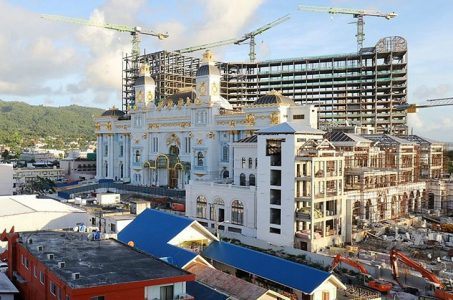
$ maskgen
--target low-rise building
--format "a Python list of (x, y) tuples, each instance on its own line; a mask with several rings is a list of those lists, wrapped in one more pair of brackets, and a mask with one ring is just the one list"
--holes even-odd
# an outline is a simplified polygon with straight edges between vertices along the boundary
[[(132, 244), (142, 251), (161, 258), (179, 267), (197, 274), (199, 283), (209, 286), (229, 295), (235, 299), (287, 299), (293, 297), (300, 299), (336, 299), (337, 289), (345, 289), (344, 285), (331, 273), (246, 248), (222, 242), (197, 221), (189, 218), (151, 209), (147, 209), (141, 214), (122, 231), (118, 235), (119, 241)], [(231, 275), (243, 279), (247, 279), (248, 283), (222, 274), (219, 270), (226, 272)], [(241, 287), (248, 290), (239, 298)], [(233, 282), (237, 282), (237, 286), (231, 286)]]
[(0, 163), (0, 196), (12, 195), (13, 193), (13, 176), (14, 172), (13, 171), (13, 165), (11, 164), (4, 164)]
[(65, 176), (70, 180), (87, 180), (95, 178), (96, 174), (96, 159), (93, 160), (85, 158), (79, 158), (72, 159), (68, 158), (60, 160), (60, 168), (64, 170)]
[(4, 196), (0, 197), (0, 231), (7, 230), (14, 226), (16, 232), (41, 230), (72, 229), (77, 223), (82, 223), (86, 224), (89, 220), (89, 216), (85, 211), (62, 203), (51, 199), (41, 198), (37, 198), (36, 195), (16, 195), (12, 196)]
[(113, 239), (89, 241), (85, 233), (50, 231), (33, 232), (2, 234), (2, 240), (8, 242), (8, 275), (18, 288), (23, 300), (40, 299), (69, 299), (73, 300), (100, 299), (128, 299), (132, 300), (151, 299), (195, 299), (186, 293), (186, 282), (195, 280), (195, 275), (189, 273)]
[(16, 296), (19, 292), (12, 282), (8, 278), (5, 273), (0, 272), (0, 299), (3, 300), (14, 300), (15, 298), (15, 294)]
[(19, 194), (23, 192), (27, 185), (34, 181), (38, 177), (45, 178), (49, 179), (53, 181), (61, 180), (65, 178), (65, 173), (63, 169), (54, 167), (55, 168), (30, 168), (14, 168), (13, 181), (13, 192)]

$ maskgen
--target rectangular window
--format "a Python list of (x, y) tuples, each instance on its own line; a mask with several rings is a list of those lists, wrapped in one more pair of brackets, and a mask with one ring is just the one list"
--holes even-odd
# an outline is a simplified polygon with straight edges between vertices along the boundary
[(169, 286), (164, 286), (160, 287), (160, 300), (171, 300), (173, 299), (174, 289), (173, 285), (167, 285)]
[(281, 205), (281, 190), (274, 189), (270, 189), (270, 204), (277, 205)]
[(300, 115), (293, 115), (293, 120), (297, 120), (304, 119), (304, 115), (302, 114), (298, 114)]
[(111, 229), (110, 227), (111, 232), (115, 233), (116, 231), (116, 224), (111, 223), (113, 224), (110, 225)]
[(33, 269), (34, 270), (33, 273), (35, 278), (37, 278), (37, 270), (35, 265)]
[(323, 291), (322, 294), (322, 300), (329, 300), (330, 299), (329, 294), (329, 292), (325, 291)]
[(280, 209), (272, 208), (270, 210), (270, 223), (272, 224), (281, 225), (281, 211)]
[(124, 149), (123, 145), (120, 145), (120, 151), (119, 156), (122, 157), (123, 157)]
[(270, 184), (276, 186), (281, 186), (281, 171), (279, 170), (271, 170), (270, 177)]
[(281, 234), (281, 230), (277, 228), (271, 227), (270, 228), (269, 232), (272, 233), (277, 234)]
[(24, 257), (24, 265), (26, 269), (29, 269), (29, 261), (27, 257)]
[(41, 284), (45, 285), (44, 284), (44, 274), (41, 270), (39, 273), (39, 275)]
[(52, 295), (56, 295), (56, 290), (57, 288), (54, 282), (50, 281), (50, 291)]
[(105, 296), (94, 296), (96, 297), (91, 297), (90, 300), (105, 300)]

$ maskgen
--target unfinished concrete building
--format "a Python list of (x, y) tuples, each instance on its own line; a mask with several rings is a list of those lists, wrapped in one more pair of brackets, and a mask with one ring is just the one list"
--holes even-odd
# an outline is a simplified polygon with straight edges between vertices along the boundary
[(346, 217), (346, 241), (349, 242), (360, 239), (364, 230), (374, 223), (406, 216), (411, 212), (420, 211), (425, 204), (423, 200), (426, 193), (426, 183), (419, 180), (417, 144), (389, 135), (368, 135), (358, 136), (353, 134), (340, 132), (332, 132), (326, 136), (336, 148), (345, 158), (345, 173)]
[[(375, 47), (363, 48), (357, 53), (270, 60), (255, 63), (245, 62), (217, 62), (222, 74), (221, 83), (221, 96), (228, 100), (234, 107), (252, 102), (271, 91), (276, 90), (300, 103), (317, 103), (319, 107), (319, 124), (321, 129), (336, 125), (360, 124), (375, 127), (378, 133), (388, 132), (403, 134), (407, 133), (406, 112), (394, 110), (396, 106), (407, 102), (407, 43), (403, 37), (387, 37), (379, 40)], [(182, 88), (195, 87), (195, 75), (200, 63), (200, 59), (173, 52), (162, 51), (144, 55), (139, 58), (140, 62), (148, 62), (151, 67), (151, 75), (157, 83), (156, 99), (162, 100), (175, 93)], [(123, 110), (127, 111), (134, 103), (134, 84), (138, 71), (134, 69), (130, 57), (125, 57), (123, 64)]]

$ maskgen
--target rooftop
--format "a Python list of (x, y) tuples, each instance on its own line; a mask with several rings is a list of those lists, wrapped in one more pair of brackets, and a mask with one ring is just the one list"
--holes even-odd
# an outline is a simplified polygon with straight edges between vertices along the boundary
[(152, 209), (146, 209), (118, 234), (118, 239), (125, 243), (133, 241), (136, 247), (142, 251), (161, 258), (166, 257), (169, 262), (181, 268), (198, 256), (196, 253), (167, 243), (186, 228), (191, 225), (194, 221), (188, 218)]
[(257, 134), (292, 134), (296, 133), (317, 134), (324, 134), (325, 132), (315, 128), (309, 127), (311, 126), (304, 125), (299, 122), (286, 122), (276, 125), (272, 126), (268, 128), (262, 129), (257, 131)]
[(253, 135), (239, 140), (237, 141), (235, 142), (238, 143), (257, 143), (257, 135)]
[(186, 270), (196, 275), (197, 281), (198, 281), (232, 296), (236, 299), (258, 299), (268, 291), (265, 288), (258, 286), (246, 281), (224, 272), (199, 263), (195, 263)]
[(344, 142), (363, 143), (372, 143), (372, 141), (358, 135), (350, 133), (342, 132), (337, 131), (339, 132), (330, 132), (325, 135), (325, 138), (334, 143), (339, 142)]
[(51, 199), (47, 199), (37, 198), (36, 195), (15, 195), (13, 196), (0, 196), (0, 204), (1, 208), (0, 213), (0, 217), (13, 216), (15, 215), (26, 214), (37, 212), (48, 212), (71, 213), (85, 213), (84, 211), (62, 203)]
[(208, 258), (258, 276), (276, 283), (301, 291), (306, 294), (312, 294), (317, 287), (330, 278), (335, 278), (333, 275), (327, 272), (277, 257), (243, 247), (224, 242), (213, 242), (203, 251), (202, 255)]
[(392, 135), (386, 134), (364, 134), (363, 137), (374, 142), (376, 142), (380, 144), (381, 145), (411, 145), (415, 144), (414, 142), (403, 139)]
[(9, 279), (6, 275), (5, 273), (0, 272), (0, 294), (7, 293), (5, 294), (12, 293), (19, 293), (19, 291), (17, 289)]
[[(112, 239), (96, 241), (89, 241), (86, 234), (73, 232), (41, 231), (39, 232), (29, 232), (21, 234), (24, 246), (42, 263), (72, 288), (83, 288), (132, 282), (153, 280), (187, 275), (190, 274), (160, 260)], [(80, 278), (74, 280), (73, 273), (80, 273)], [(65, 266), (61, 269), (57, 262), (65, 262)], [(38, 251), (39, 244), (44, 247), (43, 251)], [(54, 258), (50, 260), (47, 254), (54, 254)], [(28, 242), (32, 238), (32, 245)]]

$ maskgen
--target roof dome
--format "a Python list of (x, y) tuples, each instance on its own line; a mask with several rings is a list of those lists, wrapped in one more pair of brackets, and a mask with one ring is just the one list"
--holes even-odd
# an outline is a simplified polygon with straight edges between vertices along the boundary
[(196, 76), (216, 75), (220, 76), (221, 74), (219, 69), (215, 66), (214, 61), (214, 57), (211, 51), (208, 50), (207, 49), (203, 55), (203, 60), (202, 58), (203, 63), (199, 68), (196, 73)]
[(271, 104), (286, 105), (295, 105), (295, 103), (291, 98), (284, 96), (280, 93), (274, 90), (272, 90), (272, 91), (265, 95), (257, 99), (254, 103), (254, 105), (267, 105)]
[(220, 76), (221, 74), (219, 69), (214, 65), (209, 64), (205, 64), (205, 65), (200, 66), (196, 73), (197, 78), (199, 76), (213, 75), (217, 75)]
[(125, 115), (125, 112), (122, 111), (114, 107), (110, 109), (103, 112), (101, 116), (106, 117), (106, 116), (121, 117)]

